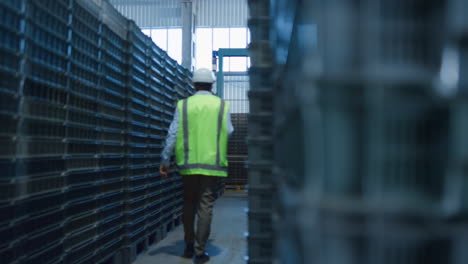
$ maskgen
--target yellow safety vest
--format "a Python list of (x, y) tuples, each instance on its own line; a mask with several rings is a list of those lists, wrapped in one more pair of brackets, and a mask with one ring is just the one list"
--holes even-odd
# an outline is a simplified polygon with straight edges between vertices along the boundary
[(179, 101), (177, 105), (180, 117), (179, 119), (178, 134), (176, 142), (176, 159), (181, 175), (193, 175), (197, 174), (211, 176), (227, 177), (227, 169), (228, 165), (227, 156), (227, 144), (228, 140), (227, 123), (227, 119), (229, 103), (213, 95), (195, 95), (183, 100)]

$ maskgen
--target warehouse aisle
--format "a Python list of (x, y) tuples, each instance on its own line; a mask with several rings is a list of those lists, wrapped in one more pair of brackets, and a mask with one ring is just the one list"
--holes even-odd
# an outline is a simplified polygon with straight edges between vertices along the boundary
[[(247, 194), (243, 192), (226, 192), (223, 197), (218, 200), (215, 207), (212, 229), (212, 233), (207, 250), (211, 257), (210, 264), (236, 264), (245, 263), (244, 258), (247, 252), (246, 248), (247, 246), (244, 234), (247, 230), (247, 217), (245, 211), (247, 204)], [(153, 264), (157, 263), (172, 264), (188, 264), (193, 262), (180, 257), (184, 249), (183, 234), (183, 229), (180, 225), (176, 230), (172, 232), (163, 240), (138, 257), (134, 264)]]

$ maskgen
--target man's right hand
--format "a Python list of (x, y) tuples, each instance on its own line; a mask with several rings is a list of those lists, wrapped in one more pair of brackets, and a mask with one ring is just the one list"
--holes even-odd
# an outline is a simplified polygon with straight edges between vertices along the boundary
[(169, 173), (169, 167), (165, 165), (161, 164), (160, 167), (160, 171), (159, 171), (162, 178), (167, 178)]

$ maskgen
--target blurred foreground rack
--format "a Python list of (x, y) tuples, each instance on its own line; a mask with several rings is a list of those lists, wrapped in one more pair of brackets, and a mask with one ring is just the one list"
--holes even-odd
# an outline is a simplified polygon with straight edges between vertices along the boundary
[[(251, 93), (251, 107), (260, 113), (251, 112), (249, 132), (251, 139), (249, 146), (250, 207), (249, 216), (249, 263), (372, 264), (467, 263), (466, 245), (468, 221), (467, 192), (466, 110), (468, 105), (466, 91), (466, 38), (468, 33), (467, 4), (461, 0), (435, 1), (402, 0), (392, 1), (324, 1), (249, 0), (250, 14), (249, 26), (252, 33), (250, 49), (252, 64), (250, 78), (252, 87), (271, 87), (273, 97), (270, 101), (266, 90)], [(265, 138), (268, 125), (273, 126), (272, 142)], [(272, 103), (273, 117), (266, 115)]]

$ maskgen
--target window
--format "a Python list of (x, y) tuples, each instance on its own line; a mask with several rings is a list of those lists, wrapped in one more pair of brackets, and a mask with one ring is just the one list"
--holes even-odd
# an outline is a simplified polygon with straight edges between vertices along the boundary
[(230, 57), (229, 66), (230, 64), (229, 71), (234, 72), (243, 72), (247, 71), (247, 57)]
[[(229, 28), (214, 28), (213, 31), (213, 50), (218, 50), (221, 48), (229, 48), (229, 36), (230, 38), (229, 32)], [(223, 71), (229, 71), (229, 64), (230, 58), (224, 58), (223, 65)]]
[(154, 42), (162, 49), (166, 51), (167, 51), (168, 42), (168, 38), (167, 33), (168, 35), (168, 30), (166, 29), (152, 29), (150, 38), (151, 37), (153, 41)]
[(151, 30), (149, 29), (142, 29), (142, 31), (145, 35), (150, 36), (151, 36)]
[(196, 55), (195, 53), (196, 61), (196, 68), (205, 68), (212, 69), (212, 50), (213, 52), (212, 29), (210, 28), (200, 28), (196, 30)]
[(168, 33), (167, 50), (168, 54), (180, 64), (182, 63), (182, 29), (178, 28), (176, 29), (168, 29)]
[[(230, 28), (205, 28), (201, 27), (195, 29), (195, 44), (193, 48), (195, 57), (195, 68), (212, 68), (212, 52), (224, 48), (246, 48), (250, 42), (250, 32), (246, 27)], [(141, 31), (147, 35), (162, 49), (168, 52), (169, 56), (176, 60), (180, 64), (182, 61), (182, 28), (146, 28)], [(223, 71), (242, 72), (246, 71), (250, 65), (250, 58), (242, 57), (225, 57), (223, 61)]]
[(247, 29), (245, 28), (231, 28), (230, 31), (230, 48), (246, 48), (247, 44)]
[(170, 57), (174, 59), (181, 65), (182, 59), (182, 28), (158, 28), (156, 29), (142, 29), (142, 32), (151, 38), (156, 45), (167, 52)]
[[(220, 49), (221, 48), (246, 48), (250, 40), (250, 34), (247, 28), (196, 28), (196, 35), (197, 46), (196, 59), (196, 68), (212, 68), (212, 52)], [(247, 71), (249, 64), (249, 59), (245, 57), (225, 57), (223, 61), (223, 71)]]

